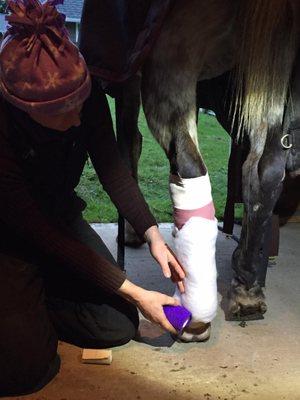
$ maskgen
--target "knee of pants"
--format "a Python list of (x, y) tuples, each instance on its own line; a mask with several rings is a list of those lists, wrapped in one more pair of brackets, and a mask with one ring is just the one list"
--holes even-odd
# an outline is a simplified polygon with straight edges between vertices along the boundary
[(133, 305), (122, 299), (115, 304), (109, 304), (77, 303), (70, 302), (60, 299), (52, 299), (49, 310), (50, 316), (59, 338), (61, 340), (83, 348), (106, 348), (113, 347), (125, 344), (134, 338), (136, 335), (139, 323), (139, 319), (137, 309)]
[(139, 325), (139, 318), (137, 308), (131, 304), (127, 304), (127, 310), (128, 310), (125, 315), (125, 317), (120, 330), (120, 336), (119, 341), (123, 341), (125, 343), (124, 344), (128, 342), (134, 338), (136, 336)]
[(108, 316), (110, 312), (112, 317), (107, 320), (107, 328), (103, 330), (95, 328), (95, 340), (97, 344), (96, 347), (98, 347), (101, 343), (103, 347), (113, 347), (123, 345), (127, 343), (135, 337), (137, 333), (139, 322), (138, 312), (135, 306), (127, 302), (123, 303), (118, 310), (109, 310)]
[[(94, 328), (93, 330), (94, 334), (94, 339), (91, 343), (92, 347), (114, 347), (126, 344), (136, 336), (139, 324), (138, 312), (135, 306), (125, 301), (123, 304), (119, 305), (120, 308), (111, 310), (110, 308), (107, 313), (107, 319), (103, 318), (104, 328), (99, 327), (99, 321), (95, 313), (93, 315), (95, 319), (91, 324)], [(101, 313), (98, 317), (101, 318)], [(90, 339), (86, 337), (87, 341)]]

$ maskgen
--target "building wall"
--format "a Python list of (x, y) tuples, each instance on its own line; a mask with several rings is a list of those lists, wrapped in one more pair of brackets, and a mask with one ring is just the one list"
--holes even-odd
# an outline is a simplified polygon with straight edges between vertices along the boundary
[[(66, 22), (66, 26), (70, 34), (71, 40), (75, 43), (77, 44), (78, 39), (79, 27), (79, 23), (77, 22), (72, 22), (68, 21), (70, 22)], [(5, 20), (5, 15), (0, 13), (0, 39), (5, 31), (6, 31), (7, 22)]]
[(66, 22), (66, 26), (68, 30), (72, 41), (77, 44), (78, 39), (79, 27), (79, 23), (73, 22)]
[(66, 27), (68, 30), (72, 41), (75, 42), (76, 42), (76, 23), (72, 22), (66, 22)]

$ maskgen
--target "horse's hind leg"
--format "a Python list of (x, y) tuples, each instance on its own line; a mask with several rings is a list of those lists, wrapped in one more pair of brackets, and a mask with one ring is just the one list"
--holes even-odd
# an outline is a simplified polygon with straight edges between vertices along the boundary
[(270, 221), (274, 207), (279, 197), (281, 190), (285, 172), (286, 154), (281, 145), (280, 141), (282, 134), (282, 126), (276, 126), (269, 130), (264, 147), (257, 146), (258, 140), (252, 141), (250, 153), (243, 167), (243, 194), (245, 209), (245, 213), (240, 242), (233, 255), (232, 263), (235, 274), (231, 287), (229, 309), (229, 319), (259, 319), (267, 308), (264, 299), (264, 295), (261, 287), (258, 282), (258, 275), (259, 269), (263, 262), (263, 254), (262, 247), (267, 230), (267, 225)]
[(164, 150), (170, 162), (170, 191), (174, 209), (174, 245), (178, 257), (185, 269), (186, 273), (184, 294), (176, 293), (183, 305), (191, 311), (193, 316), (192, 323), (179, 339), (186, 341), (202, 341), (208, 339), (210, 332), (210, 323), (216, 315), (217, 305), (217, 298), (215, 252), (215, 246), (217, 234), (217, 222), (214, 216), (214, 209), (211, 194), (211, 186), (205, 165), (198, 150), (197, 137), (195, 96), (196, 92), (196, 79), (192, 78), (188, 72), (181, 68), (180, 73), (162, 68), (155, 68), (149, 63), (143, 73), (142, 88), (142, 95), (143, 105), (148, 124), (153, 134)]
[[(138, 118), (140, 107), (140, 85), (141, 81), (140, 76), (136, 75), (120, 85), (116, 99), (116, 120), (118, 140), (118, 145), (122, 156), (131, 171), (133, 177), (138, 181), (138, 163), (142, 149), (142, 136), (138, 128)], [(143, 244), (144, 242), (136, 233), (131, 225), (125, 220), (125, 245), (132, 247), (137, 247)]]

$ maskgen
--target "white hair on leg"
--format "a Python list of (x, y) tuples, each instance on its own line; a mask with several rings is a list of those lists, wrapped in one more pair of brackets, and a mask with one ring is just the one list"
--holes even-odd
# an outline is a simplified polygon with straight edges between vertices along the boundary
[(194, 111), (190, 113), (187, 119), (187, 125), (189, 134), (195, 145), (199, 152), (198, 135), (196, 120), (196, 116)]

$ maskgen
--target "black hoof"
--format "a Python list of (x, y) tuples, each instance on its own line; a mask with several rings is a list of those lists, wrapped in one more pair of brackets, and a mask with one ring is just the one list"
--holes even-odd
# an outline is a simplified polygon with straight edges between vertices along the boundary
[(267, 307), (265, 301), (265, 297), (261, 287), (257, 284), (252, 287), (253, 288), (248, 289), (243, 285), (239, 283), (234, 279), (231, 285), (231, 289), (229, 295), (229, 300), (228, 313), (226, 317), (227, 320), (234, 320), (238, 321), (255, 320), (264, 319), (263, 314), (267, 311)]
[(136, 233), (130, 224), (126, 221), (125, 222), (125, 245), (129, 247), (136, 248), (140, 247), (141, 246), (145, 243), (145, 240), (140, 238)]

